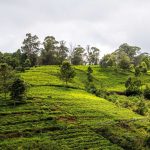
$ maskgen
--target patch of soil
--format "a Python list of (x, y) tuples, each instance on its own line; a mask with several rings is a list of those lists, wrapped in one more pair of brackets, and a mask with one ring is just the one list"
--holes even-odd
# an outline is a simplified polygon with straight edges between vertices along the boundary
[(57, 119), (60, 121), (62, 121), (70, 123), (75, 123), (77, 120), (78, 119), (74, 116), (61, 116)]

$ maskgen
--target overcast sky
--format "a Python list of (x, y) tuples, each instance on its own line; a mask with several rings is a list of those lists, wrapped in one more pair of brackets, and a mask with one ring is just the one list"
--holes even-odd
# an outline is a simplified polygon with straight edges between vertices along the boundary
[(44, 37), (49, 35), (53, 35), (58, 40), (65, 40), (68, 44), (72, 43), (77, 45), (80, 44), (84, 46), (89, 45), (98, 47), (101, 51), (101, 54), (107, 53), (112, 51), (119, 47), (123, 43), (127, 43), (131, 45), (135, 45), (141, 47), (145, 51), (150, 52), (150, 0), (0, 0), (0, 50), (4, 52), (11, 52), (15, 51), (20, 48), (22, 42), (25, 37), (25, 34), (29, 32), (37, 35), (43, 42)]

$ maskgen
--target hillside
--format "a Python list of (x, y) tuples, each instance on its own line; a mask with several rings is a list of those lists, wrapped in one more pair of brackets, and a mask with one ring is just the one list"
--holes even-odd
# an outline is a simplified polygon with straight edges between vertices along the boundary
[[(75, 66), (76, 76), (70, 84), (68, 88), (64, 87), (64, 83), (57, 76), (59, 70), (59, 66), (43, 66), (41, 67), (34, 67), (24, 73), (21, 73), (21, 76), (30, 86), (27, 92), (27, 99), (25, 103), (18, 105), (14, 108), (11, 104), (11, 101), (1, 101), (0, 106), (0, 149), (4, 150), (9, 149), (13, 150), (20, 149), (62, 149), (66, 150), (69, 149), (98, 149), (115, 150), (128, 149), (126, 150), (135, 149), (142, 149), (149, 150), (148, 145), (147, 138), (150, 137), (150, 119), (146, 116), (142, 116), (132, 111), (132, 109), (126, 108), (123, 107), (106, 99), (98, 97), (85, 91), (86, 74), (87, 66)], [(127, 72), (121, 73), (113, 71), (110, 69), (102, 69), (97, 66), (93, 66), (94, 83), (98, 87), (104, 86), (109, 92), (122, 92), (125, 90), (124, 85), (125, 80), (134, 74)], [(143, 83), (150, 83), (149, 75), (145, 75), (142, 79)], [(118, 98), (129, 99), (124, 96)]]

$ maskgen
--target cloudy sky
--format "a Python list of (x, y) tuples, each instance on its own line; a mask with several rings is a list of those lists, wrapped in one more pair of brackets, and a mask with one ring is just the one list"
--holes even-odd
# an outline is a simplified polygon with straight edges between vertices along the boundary
[(4, 52), (11, 52), (15, 51), (20, 47), (22, 42), (25, 37), (25, 34), (29, 32), (37, 35), (42, 42), (46, 35), (51, 35), (55, 36), (57, 40), (63, 40), (67, 41), (68, 45), (71, 43), (74, 45), (80, 44), (84, 46), (89, 45), (98, 47), (101, 51), (101, 55), (102, 54), (110, 52), (114, 50), (123, 43), (127, 43), (131, 45), (135, 45), (141, 47), (145, 51), (150, 52), (150, 0), (0, 0), (0, 50)]

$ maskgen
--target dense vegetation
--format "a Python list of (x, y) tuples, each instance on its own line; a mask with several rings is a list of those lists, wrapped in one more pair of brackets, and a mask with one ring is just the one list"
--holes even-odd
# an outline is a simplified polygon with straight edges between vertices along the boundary
[[(14, 107), (10, 99), (5, 100), (1, 98), (0, 108), (0, 135), (1, 139), (0, 146), (3, 149), (87, 149), (131, 149), (149, 149), (150, 125), (148, 114), (144, 116), (136, 113), (141, 97), (127, 97), (123, 95), (116, 94), (125, 90), (124, 81), (130, 76), (134, 76), (134, 73), (125, 73), (112, 71), (112, 69), (102, 69), (97, 66), (92, 66), (93, 74), (93, 82), (97, 88), (104, 86), (110, 94), (104, 99), (96, 96), (85, 91), (85, 84), (87, 80), (87, 72), (88, 66), (74, 66), (76, 74), (75, 78), (70, 82), (68, 83), (68, 87), (64, 87), (64, 81), (59, 78), (58, 73), (60, 68), (57, 66), (45, 66), (41, 67), (34, 67), (20, 74), (25, 81), (27, 83), (31, 85), (27, 92), (27, 97), (26, 101)], [(149, 83), (149, 74), (143, 75), (142, 80), (143, 83)], [(148, 100), (144, 100), (146, 105), (150, 105)]]
[(150, 56), (146, 53), (140, 53), (140, 48), (135, 46), (130, 46), (127, 44), (123, 44), (113, 53), (106, 55), (99, 59), (99, 48), (87, 46), (85, 49), (81, 46), (73, 47), (69, 49), (63, 41), (58, 42), (53, 36), (46, 36), (42, 45), (37, 36), (28, 33), (21, 47), (17, 52), (0, 54), (0, 143), (0, 149), (4, 150), (9, 149), (13, 150), (20, 149), (40, 149), (44, 150), (59, 149), (102, 149), (119, 150), (123, 149), (128, 150), (150, 150), (150, 96)]
[(141, 53), (141, 48), (136, 46), (131, 46), (125, 43), (125, 44), (120, 45), (118, 49), (113, 52), (113, 53), (105, 55), (101, 60), (99, 58), (100, 50), (94, 46), (90, 47), (89, 45), (85, 48), (80, 45), (76, 46), (70, 45), (69, 47), (67, 46), (65, 41), (58, 41), (52, 36), (46, 36), (43, 42), (39, 41), (39, 38), (35, 35), (30, 34), (32, 33), (27, 33), (25, 39), (23, 40), (21, 48), (16, 51), (17, 52), (11, 53), (0, 53), (0, 63), (6, 63), (14, 69), (24, 71), (22, 70), (27, 69), (30, 67), (40, 65), (61, 65), (63, 61), (67, 59), (71, 64), (76, 65), (84, 65), (82, 64), (96, 65), (100, 64), (102, 68), (112, 67), (115, 69), (131, 70), (132, 71), (136, 70), (136, 74), (138, 72), (146, 73), (149, 68), (150, 70), (150, 57), (148, 53)]

